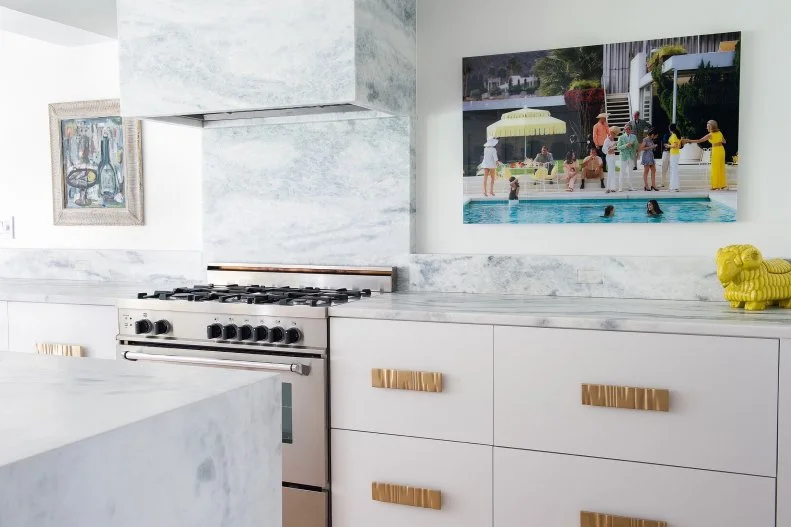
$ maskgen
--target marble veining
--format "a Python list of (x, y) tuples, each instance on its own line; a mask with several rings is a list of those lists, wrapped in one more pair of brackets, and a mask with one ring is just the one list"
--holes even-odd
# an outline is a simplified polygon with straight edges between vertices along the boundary
[(205, 280), (205, 268), (200, 251), (163, 251), (64, 249), (13, 249), (1, 248), (0, 253), (0, 279), (76, 280), (80, 281), (145, 283), (155, 285), (181, 284)]
[(126, 116), (165, 116), (332, 104), (354, 104), (399, 115), (412, 115), (415, 105), (416, 75), (415, 0), (303, 0), (297, 2), (261, 2), (257, 0), (230, 0), (220, 3), (206, 0), (118, 0), (118, 22), (122, 113)]
[(538, 297), (502, 294), (430, 293), (406, 292), (381, 295), (329, 309), (330, 317), (482, 324), (509, 325), (536, 327), (691, 334), (776, 338), (791, 338), (791, 310), (773, 309), (758, 313), (735, 310), (721, 302), (555, 297)]
[[(716, 276), (716, 265), (713, 258), (691, 257), (607, 257), (585, 256), (505, 255), (490, 256), (477, 255), (414, 254), (410, 257), (409, 272), (409, 291), (429, 291), (576, 297), (627, 298), (716, 301), (723, 300), (722, 288)], [(580, 283), (579, 271), (593, 271), (601, 275), (600, 283)]]
[(247, 527), (279, 527), (281, 519), (281, 473), (280, 382), (277, 375), (194, 367), (40, 356), (17, 353), (0, 353), (0, 400), (15, 402), (0, 405), (0, 525), (48, 527), (171, 525)]
[[(162, 284), (141, 283), (143, 284), (107, 282), (31, 279), (0, 279), (0, 301), (53, 303), (66, 304), (102, 305), (115, 306), (118, 300), (124, 298), (135, 298), (138, 292), (151, 292)], [(196, 281), (188, 283), (191, 285), (205, 280)], [(174, 286), (185, 285), (183, 283)]]
[(414, 115), (416, 103), (416, 0), (356, 0), (355, 7), (356, 103), (362, 106), (392, 112), (399, 115)]
[(258, 0), (230, 0), (219, 2), (208, 0), (119, 0), (117, 5), (122, 113), (126, 115), (159, 116), (347, 102), (354, 101), (355, 80), (354, 55), (354, 0), (300, 0), (296, 2), (262, 2)]
[(405, 265), (412, 246), (411, 233), (413, 202), (410, 174), (411, 166), (410, 123), (408, 118), (391, 118), (209, 129), (204, 130), (203, 157), (203, 230), (206, 261), (343, 265)]

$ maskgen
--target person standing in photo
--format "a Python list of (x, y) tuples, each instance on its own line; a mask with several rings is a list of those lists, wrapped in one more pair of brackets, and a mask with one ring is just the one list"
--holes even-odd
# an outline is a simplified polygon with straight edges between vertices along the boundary
[[(498, 163), (498, 156), (496, 148), (499, 139), (493, 138), (487, 141), (484, 145), (483, 160), (481, 166), (484, 171), (484, 177), (483, 184), (484, 196), (494, 196), (493, 187), (496, 175), (496, 171)], [(487, 190), (487, 181), (489, 182), (488, 191)]]
[[(641, 162), (643, 166), (644, 190), (647, 191), (657, 191), (656, 184), (656, 173), (655, 154), (657, 134), (655, 130), (652, 128), (647, 131), (647, 134), (640, 146), (640, 148), (642, 157)], [(651, 186), (648, 185), (648, 177), (649, 171), (651, 174)]]
[[(633, 118), (628, 124), (632, 129), (636, 136), (637, 136), (638, 144), (642, 143), (643, 139), (647, 136), (647, 131), (651, 126), (650, 122), (647, 121), (640, 118), (640, 112), (636, 110), (633, 114)], [(637, 159), (635, 158), (634, 170), (638, 169), (637, 168)]]
[(618, 179), (618, 192), (623, 192), (623, 179), (625, 178), (628, 185), (628, 190), (633, 192), (632, 178), (633, 166), (634, 168), (638, 144), (637, 136), (633, 134), (631, 125), (627, 123), (624, 128), (624, 133), (619, 136), (617, 142), (617, 147), (620, 157), (620, 171)]
[(669, 166), (670, 178), (668, 191), (678, 192), (680, 188), (679, 173), (680, 150), (681, 144), (680, 135), (676, 126), (673, 122), (669, 127), (670, 135), (668, 141), (665, 145), (669, 150)]
[(655, 160), (658, 156), (661, 160), (661, 173), (660, 186), (663, 188), (668, 177), (670, 161), (670, 155), (669, 148), (665, 147), (669, 143), (670, 131), (665, 131), (662, 136), (662, 140), (658, 143), (659, 153), (655, 155)]
[(699, 143), (708, 141), (712, 144), (710, 166), (711, 164), (711, 180), (710, 184), (711, 190), (723, 190), (727, 188), (725, 168), (725, 152), (724, 145), (726, 141), (723, 134), (719, 129), (717, 121), (713, 120), (709, 120), (706, 126), (708, 133), (702, 138), (695, 140), (684, 139), (683, 143)]
[(601, 113), (597, 115), (598, 122), (593, 126), (593, 141), (603, 165), (605, 171), (607, 171), (606, 160), (606, 156), (603, 150), (603, 145), (608, 136), (609, 132), (608, 131), (609, 127), (607, 122), (608, 114), (605, 113)]
[(568, 151), (564, 164), (564, 173), (566, 174), (567, 186), (566, 191), (573, 192), (578, 174), (577, 158), (573, 151)]
[(616, 162), (617, 137), (620, 133), (620, 127), (614, 126), (609, 128), (607, 137), (602, 145), (602, 149), (606, 156), (607, 176), (607, 188), (606, 193), (615, 192)]

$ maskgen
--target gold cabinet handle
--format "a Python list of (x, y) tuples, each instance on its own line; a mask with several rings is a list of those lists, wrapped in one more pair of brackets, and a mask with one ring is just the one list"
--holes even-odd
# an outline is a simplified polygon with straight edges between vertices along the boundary
[(371, 371), (371, 386), (375, 388), (379, 388), (431, 392), (442, 392), (442, 373), (391, 369), (373, 368)]
[(437, 510), (441, 510), (442, 501), (441, 496), (441, 491), (422, 488), (390, 484), (386, 483), (372, 482), (371, 486), (372, 494), (372, 500), (387, 503), (403, 505)]
[(664, 389), (586, 384), (582, 384), (582, 405), (627, 409), (659, 411), (669, 412), (669, 390)]
[(37, 353), (45, 355), (56, 355), (67, 356), (84, 357), (84, 349), (78, 345), (43, 343), (37, 343), (36, 345)]
[(580, 527), (667, 527), (667, 523), (662, 521), (647, 520), (609, 515), (605, 514), (591, 512), (581, 511), (580, 516)]

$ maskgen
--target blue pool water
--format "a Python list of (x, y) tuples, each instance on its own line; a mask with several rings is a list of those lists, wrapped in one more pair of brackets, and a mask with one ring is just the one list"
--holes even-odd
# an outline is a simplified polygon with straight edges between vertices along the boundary
[[(536, 200), (523, 200), (516, 204), (511, 204), (507, 201), (472, 201), (464, 205), (464, 224), (505, 224), (606, 223), (665, 223), (688, 222), (736, 222), (736, 210), (706, 198), (675, 198), (657, 199), (664, 214), (658, 217), (651, 217), (646, 214), (646, 199), (617, 199), (595, 198), (590, 199)], [(602, 218), (604, 207), (610, 204), (615, 206), (615, 216), (611, 218)]]

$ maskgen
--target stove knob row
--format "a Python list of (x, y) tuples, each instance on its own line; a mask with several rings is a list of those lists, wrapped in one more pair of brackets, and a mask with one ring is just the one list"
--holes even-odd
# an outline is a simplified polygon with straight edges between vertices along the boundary
[(142, 319), (135, 322), (134, 326), (136, 335), (146, 334), (161, 335), (169, 333), (172, 329), (171, 324), (165, 320), (159, 320), (153, 323), (147, 319)]
[(238, 326), (234, 324), (223, 325), (223, 324), (216, 323), (207, 326), (207, 338), (213, 340), (221, 340), (226, 341), (231, 340), (240, 341), (263, 342), (293, 344), (299, 342), (303, 336), (301, 331), (297, 328), (293, 328), (285, 329), (278, 326), (270, 328), (262, 325), (254, 327), (250, 325)]

